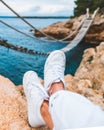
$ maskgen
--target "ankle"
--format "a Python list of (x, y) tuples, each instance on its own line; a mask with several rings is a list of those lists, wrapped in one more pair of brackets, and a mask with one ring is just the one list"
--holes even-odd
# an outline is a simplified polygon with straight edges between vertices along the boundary
[(49, 102), (44, 100), (40, 110), (40, 112), (42, 116), (42, 117), (44, 120), (46, 124), (50, 129), (51, 130), (53, 129), (53, 122), (51, 116), (49, 112)]
[(58, 82), (56, 82), (52, 83), (52, 84), (48, 92), (49, 94), (50, 95), (51, 95), (58, 91), (63, 90), (64, 90), (64, 85), (62, 81)]

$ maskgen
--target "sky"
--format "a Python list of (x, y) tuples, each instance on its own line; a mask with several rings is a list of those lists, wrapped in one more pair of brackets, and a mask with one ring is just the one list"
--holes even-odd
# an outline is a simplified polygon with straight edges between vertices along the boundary
[[(17, 12), (22, 16), (69, 16), (73, 15), (73, 9), (75, 5), (74, 2), (76, 0), (2, 0), (5, 2), (10, 6)], [(0, 16), (14, 16), (14, 14), (2, 4), (1, 0), (0, 2)]]

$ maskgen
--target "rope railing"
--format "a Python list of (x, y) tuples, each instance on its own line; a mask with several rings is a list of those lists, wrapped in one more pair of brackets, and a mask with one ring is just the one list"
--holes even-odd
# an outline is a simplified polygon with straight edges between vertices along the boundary
[(35, 38), (19, 30), (13, 27), (5, 22), (1, 20), (0, 21), (1, 23), (14, 30), (30, 38), (35, 39)]
[(98, 7), (94, 12), (92, 16), (90, 17), (88, 13), (89, 13), (89, 11), (87, 8), (87, 15), (86, 19), (83, 24), (80, 30), (79, 31), (79, 32), (76, 36), (70, 43), (71, 44), (69, 44), (65, 47), (61, 49), (63, 52), (66, 52), (71, 50), (79, 44), (85, 36), (93, 21), (99, 9)]
[(14, 44), (6, 43), (8, 42), (4, 40), (0, 40), (0, 45), (5, 47), (9, 49), (10, 49), (21, 52), (30, 54), (34, 55), (39, 54), (37, 55), (48, 56), (49, 54), (50, 53), (36, 51), (29, 49), (25, 47), (13, 45)]
[[(18, 17), (22, 20), (32, 28), (35, 30), (39, 31), (41, 34), (52, 40), (53, 40), (55, 41), (51, 41), (52, 42), (63, 42), (67, 43), (71, 41), (65, 41), (62, 39), (63, 40), (59, 40), (50, 36), (43, 32), (39, 30), (31, 24), (25, 19), (21, 16), (8, 5), (2, 0), (0, 0), (5, 6), (9, 9)], [(50, 41), (51, 40), (45, 40), (45, 41), (49, 42), (51, 42)], [(40, 40), (44, 41), (42, 38), (41, 40), (40, 38)], [(39, 40), (39, 39), (38, 39), (38, 40)]]
[(99, 10), (101, 8), (97, 8), (94, 12), (92, 16), (92, 20), (93, 18), (94, 20), (95, 16)]

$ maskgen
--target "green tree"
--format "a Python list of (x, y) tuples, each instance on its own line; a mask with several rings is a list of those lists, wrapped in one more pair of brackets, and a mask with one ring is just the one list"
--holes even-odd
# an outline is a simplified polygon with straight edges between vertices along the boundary
[(86, 8), (89, 8), (91, 13), (92, 12), (97, 8), (100, 7), (100, 9), (104, 8), (104, 0), (76, 0), (74, 1), (76, 5), (76, 7), (74, 9), (74, 16), (78, 16), (82, 14), (85, 14), (86, 12)]

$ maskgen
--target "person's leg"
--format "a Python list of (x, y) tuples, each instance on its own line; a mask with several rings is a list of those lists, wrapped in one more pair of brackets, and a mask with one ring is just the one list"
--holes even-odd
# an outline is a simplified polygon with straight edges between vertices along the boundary
[[(58, 85), (58, 83), (65, 88), (66, 86), (65, 87), (64, 74), (66, 62), (66, 58), (64, 52), (63, 52), (59, 50), (55, 51), (53, 51), (49, 56), (46, 61), (44, 68), (44, 87), (47, 92), (50, 92), (48, 91), (52, 85), (53, 84), (57, 83)], [(54, 88), (53, 86), (52, 90)], [(60, 83), (61, 81), (61, 85)]]
[[(53, 51), (49, 56), (46, 61), (44, 68), (44, 87), (47, 92), (49, 95), (50, 96), (57, 92), (61, 90), (64, 90), (66, 86), (65, 85), (64, 77), (65, 65), (66, 61), (65, 54), (61, 51), (57, 50), (59, 51)], [(48, 112), (49, 110), (49, 105), (48, 107)], [(54, 122), (53, 119), (52, 122)], [(49, 125), (51, 126), (50, 123)], [(44, 116), (43, 117), (44, 119)]]
[[(27, 99), (28, 107), (28, 118), (29, 122), (32, 127), (36, 127), (42, 125), (47, 124), (51, 130), (53, 128), (53, 124), (49, 111), (49, 107), (48, 103), (47, 98), (49, 98), (46, 92), (43, 87), (42, 86), (40, 82), (36, 73), (32, 71), (26, 72), (23, 78), (23, 85), (25, 94)], [(63, 89), (63, 85), (65, 88), (64, 78), (64, 74), (63, 74), (65, 67), (65, 55), (60, 51), (54, 51), (56, 52), (52, 52), (46, 62), (45, 66), (45, 82), (46, 80), (48, 75), (49, 78), (50, 76), (50, 80), (52, 77), (51, 83), (49, 84), (51, 87), (50, 91), (49, 92), (50, 95), (56, 91), (62, 89)], [(54, 62), (52, 66), (54, 65), (55, 69), (55, 72), (53, 69), (50, 74), (49, 72), (51, 68), (49, 66), (49, 69), (47, 68), (48, 66), (48, 64), (52, 63), (54, 61), (57, 61), (57, 57), (58, 58), (58, 62)], [(46, 81), (45, 84), (45, 86), (50, 82), (49, 79), (47, 83)], [(53, 75), (53, 71), (54, 71), (55, 76), (53, 79), (52, 73)], [(60, 69), (58, 74), (57, 72), (57, 69)], [(52, 58), (52, 62), (48, 59)], [(48, 73), (46, 72), (47, 70), (48, 69)], [(50, 89), (48, 87), (46, 88)], [(54, 55), (55, 57), (52, 56)], [(57, 68), (57, 64), (58, 66)], [(57, 73), (57, 75), (55, 74)]]
[[(104, 115), (103, 117), (104, 112), (101, 111), (101, 109), (92, 104), (90, 101), (80, 95), (62, 90), (65, 89), (64, 76), (64, 60), (64, 56), (61, 51), (57, 51), (52, 53), (48, 59), (51, 62), (46, 62), (47, 64), (45, 70), (46, 81), (45, 82), (45, 88), (49, 94), (50, 96), (49, 104), (48, 105), (48, 100), (49, 96), (48, 95), (42, 86), (40, 82), (36, 73), (32, 71), (27, 72), (24, 76), (23, 81), (24, 92), (25, 92), (27, 100), (28, 106), (28, 116), (29, 122), (32, 127), (36, 127), (47, 124), (51, 130), (52, 129), (54, 125), (55, 130), (70, 128), (74, 128), (91, 126), (95, 126), (104, 125)], [(51, 74), (51, 78), (46, 78), (49, 77)], [(55, 66), (55, 71), (53, 70), (54, 68)], [(58, 61), (58, 57), (59, 59), (59, 64)], [(46, 69), (49, 68), (49, 71)], [(52, 65), (49, 63), (53, 63)]]
[[(42, 108), (42, 103), (44, 107), (44, 104), (45, 100), (48, 101), (49, 97), (48, 95), (41, 84), (39, 79), (36, 73), (32, 71), (29, 71), (25, 73), (23, 79), (23, 86), (27, 101), (28, 109), (28, 118), (29, 124), (33, 127), (37, 127), (42, 125), (46, 125), (46, 124), (40, 112)], [(48, 110), (47, 113), (48, 115)]]
[(48, 92), (50, 96), (56, 92), (62, 90), (64, 90), (65, 89), (63, 84), (60, 80), (60, 82), (52, 83), (52, 84), (49, 90), (48, 91)]
[[(49, 110), (49, 102), (48, 101), (44, 101), (42, 104), (40, 111), (43, 118), (45, 122), (50, 129), (51, 130), (52, 130), (54, 126), (53, 123)], [(64, 89), (63, 83), (61, 82), (57, 82), (59, 83), (53, 83), (50, 88), (48, 93), (49, 93), (50, 96), (56, 92)]]
[(65, 129), (76, 128), (96, 126), (104, 125), (104, 115), (103, 117), (104, 112), (97, 106), (92, 103), (86, 98), (78, 94), (70, 92), (64, 90), (65, 88), (64, 74), (65, 66), (65, 56), (63, 52), (61, 51), (53, 51), (47, 59), (44, 70), (44, 86), (46, 91), (47, 91), (50, 96), (49, 103), (49, 111), (51, 115), (52, 120), (54, 125), (55, 130)]
[(46, 124), (50, 129), (51, 130), (53, 130), (53, 123), (49, 110), (49, 102), (47, 101), (43, 101), (42, 105), (40, 109), (40, 114), (41, 112), (42, 117), (44, 120)]
[(49, 109), (53, 122), (55, 130), (66, 129), (80, 128), (91, 127), (104, 126), (104, 111), (98, 106), (97, 106), (91, 102), (86, 98), (78, 94), (70, 92), (65, 90), (62, 90), (55, 93), (50, 96), (49, 105)]

